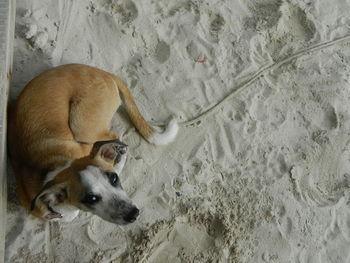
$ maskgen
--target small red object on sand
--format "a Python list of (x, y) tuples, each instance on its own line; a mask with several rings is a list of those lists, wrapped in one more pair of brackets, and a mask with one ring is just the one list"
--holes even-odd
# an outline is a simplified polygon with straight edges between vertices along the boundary
[(207, 56), (203, 56), (203, 57), (196, 60), (196, 62), (201, 63), (202, 63), (206, 62), (207, 58)]

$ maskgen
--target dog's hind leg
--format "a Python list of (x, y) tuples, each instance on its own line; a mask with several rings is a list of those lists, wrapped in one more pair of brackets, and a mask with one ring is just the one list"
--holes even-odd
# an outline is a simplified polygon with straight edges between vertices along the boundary
[(114, 83), (109, 81), (106, 79), (105, 81), (92, 85), (83, 89), (71, 99), (70, 103), (69, 124), (71, 130), (74, 136), (74, 139), (78, 142), (93, 143), (96, 141), (116, 139), (118, 136), (110, 131), (110, 123), (114, 114), (119, 106), (121, 101), (119, 97), (118, 90), (114, 87)]

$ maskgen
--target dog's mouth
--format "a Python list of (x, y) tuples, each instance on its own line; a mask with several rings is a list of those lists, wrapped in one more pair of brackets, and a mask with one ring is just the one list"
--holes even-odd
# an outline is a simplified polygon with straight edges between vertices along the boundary
[(43, 217), (45, 217), (45, 219), (49, 220), (56, 219), (60, 219), (64, 217), (59, 213), (54, 210), (51, 206), (48, 206), (48, 210), (51, 211)]

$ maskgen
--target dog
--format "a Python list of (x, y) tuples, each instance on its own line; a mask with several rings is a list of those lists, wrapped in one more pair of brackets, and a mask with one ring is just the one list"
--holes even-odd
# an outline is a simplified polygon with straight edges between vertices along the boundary
[(113, 116), (122, 102), (131, 121), (141, 135), (149, 142), (156, 145), (166, 145), (175, 139), (178, 129), (178, 124), (174, 119), (170, 121), (162, 133), (157, 132), (147, 122), (140, 113), (130, 91), (122, 80), (110, 73), (90, 66), (78, 64), (69, 64), (50, 69), (40, 74), (28, 83), (19, 96), (9, 116), (8, 133), (8, 143), (9, 155), (16, 179), (18, 196), (21, 204), (25, 209), (35, 216), (45, 220), (60, 220), (71, 221), (77, 216), (80, 210), (91, 212), (105, 220), (117, 224), (127, 224), (135, 221), (139, 214), (139, 210), (127, 195), (121, 185), (119, 176), (125, 164), (127, 145), (120, 141), (115, 133), (110, 131), (110, 123)]

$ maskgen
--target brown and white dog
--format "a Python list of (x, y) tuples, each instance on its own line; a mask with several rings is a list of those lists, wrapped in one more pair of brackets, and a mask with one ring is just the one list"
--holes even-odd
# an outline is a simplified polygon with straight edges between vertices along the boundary
[(118, 140), (118, 136), (110, 131), (110, 123), (113, 116), (120, 105), (122, 96), (126, 110), (132, 122), (141, 135), (148, 141), (157, 145), (167, 144), (174, 140), (178, 129), (177, 123), (173, 120), (168, 124), (163, 133), (157, 133), (145, 120), (140, 113), (129, 90), (123, 81), (111, 74), (93, 67), (77, 64), (69, 64), (50, 69), (30, 81), (21, 93), (9, 117), (8, 144), (9, 152), (16, 179), (19, 198), (22, 205), (35, 216), (48, 220), (55, 220), (59, 219), (72, 220), (78, 213), (79, 209), (90, 212), (108, 221), (118, 224), (125, 224), (135, 221), (139, 213), (138, 209), (132, 202), (122, 188), (119, 179), (119, 175), (126, 161), (126, 145)]

